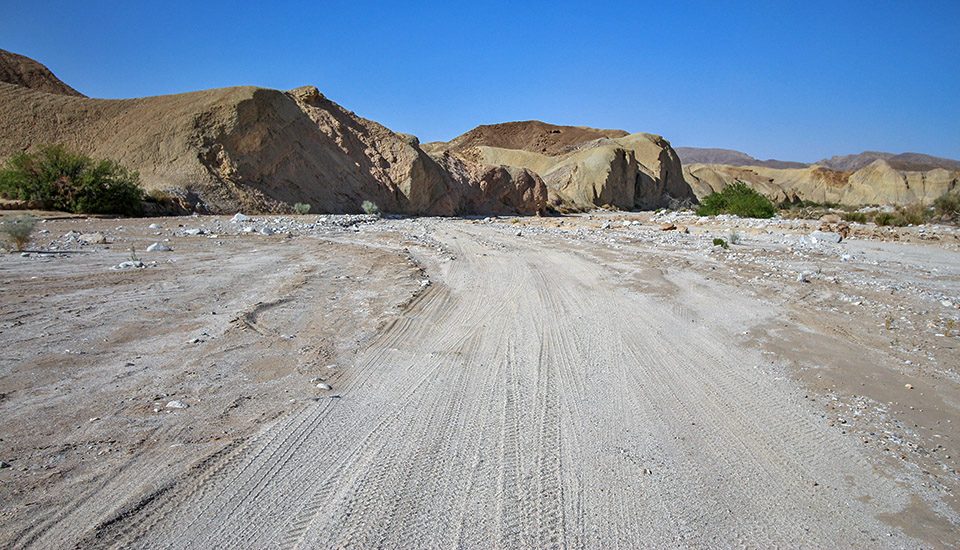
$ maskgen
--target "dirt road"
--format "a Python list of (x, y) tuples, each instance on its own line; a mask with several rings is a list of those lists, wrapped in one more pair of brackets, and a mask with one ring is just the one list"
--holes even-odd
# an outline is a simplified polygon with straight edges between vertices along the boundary
[[(903, 512), (917, 498), (908, 483), (880, 471), (870, 449), (824, 422), (822, 408), (788, 371), (783, 358), (754, 343), (755, 334), (784, 325), (784, 312), (708, 268), (670, 270), (673, 256), (644, 259), (647, 246), (606, 247), (506, 226), (425, 220), (406, 226), (422, 246), (408, 247), (432, 282), (348, 359), (329, 367), (332, 389), (292, 404), (286, 413), (200, 457), (184, 456), (180, 475), (146, 458), (106, 479), (61, 519), (64, 524), (23, 532), (14, 544), (168, 548), (519, 547), (809, 546), (906, 547), (922, 544), (885, 519)], [(275, 337), (306, 311), (324, 306), (322, 299), (274, 318)], [(338, 246), (387, 245), (360, 232), (335, 236)], [(307, 267), (309, 259), (290, 255), (288, 260)], [(817, 346), (815, 335), (803, 345)]]

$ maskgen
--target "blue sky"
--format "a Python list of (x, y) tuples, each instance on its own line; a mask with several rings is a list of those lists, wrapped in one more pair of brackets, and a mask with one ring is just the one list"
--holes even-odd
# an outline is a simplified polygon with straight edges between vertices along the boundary
[(706, 2), (321, 2), (104, 2), (0, 1), (0, 47), (39, 59), (70, 85), (90, 96), (110, 98), (165, 94), (207, 88), (249, 84), (285, 89), (311, 83), (341, 105), (398, 131), (416, 134), (424, 141), (449, 139), (479, 124), (525, 119), (660, 133), (674, 144), (739, 149), (758, 157), (808, 161), (865, 150), (914, 151), (960, 159), (960, 1)]

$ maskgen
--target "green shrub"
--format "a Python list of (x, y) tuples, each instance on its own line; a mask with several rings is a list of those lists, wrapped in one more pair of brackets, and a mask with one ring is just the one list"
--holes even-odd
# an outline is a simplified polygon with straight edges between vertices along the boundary
[(374, 203), (366, 199), (361, 205), (362, 210), (369, 215), (373, 215), (380, 216), (380, 210), (378, 206)]
[(298, 202), (293, 205), (293, 209), (296, 214), (305, 215), (309, 213), (311, 209), (311, 205), (307, 203), (302, 203)]
[(721, 214), (733, 214), (741, 217), (756, 218), (772, 218), (776, 212), (776, 208), (770, 200), (748, 186), (742, 182), (738, 181), (729, 185), (719, 192), (710, 194), (701, 201), (701, 205), (697, 210), (697, 214), (701, 216), (709, 216)]
[(719, 246), (725, 249), (728, 249), (729, 247), (728, 243), (723, 239), (721, 238), (714, 238), (713, 241), (713, 245), (715, 246)]
[(933, 201), (933, 206), (936, 213), (939, 217), (955, 218), (960, 212), (960, 191), (958, 191), (945, 193)]
[(874, 222), (879, 226), (899, 226), (901, 221), (897, 216), (892, 213), (888, 212), (878, 212), (874, 218)]
[(915, 203), (898, 209), (898, 216), (902, 222), (902, 225), (919, 225), (925, 223), (929, 217), (929, 213), (926, 207), (919, 203)]
[(29, 242), (37, 220), (34, 216), (19, 216), (4, 219), (0, 223), (0, 231), (6, 238), (14, 246), (17, 251), (23, 251), (26, 246)]
[(139, 175), (110, 160), (97, 160), (70, 152), (59, 146), (42, 147), (37, 153), (19, 153), (8, 159), (0, 172), (0, 196), (37, 203), (43, 208), (86, 214), (116, 214), (133, 215), (141, 212), (143, 192), (139, 184)]
[(846, 222), (866, 223), (868, 219), (866, 214), (861, 212), (846, 212), (842, 217)]

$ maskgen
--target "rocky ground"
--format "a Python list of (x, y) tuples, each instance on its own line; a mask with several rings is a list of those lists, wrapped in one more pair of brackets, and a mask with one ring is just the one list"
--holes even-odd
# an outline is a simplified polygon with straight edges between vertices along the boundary
[(29, 252), (0, 255), (0, 462), (0, 546), (502, 546), (603, 546), (680, 545), (954, 547), (960, 531), (960, 432), (960, 229), (938, 225), (894, 229), (852, 223), (846, 229), (811, 221), (699, 218), (689, 213), (597, 213), (564, 218), (380, 219), (365, 216), (197, 217), (142, 219), (53, 218), (40, 224)]

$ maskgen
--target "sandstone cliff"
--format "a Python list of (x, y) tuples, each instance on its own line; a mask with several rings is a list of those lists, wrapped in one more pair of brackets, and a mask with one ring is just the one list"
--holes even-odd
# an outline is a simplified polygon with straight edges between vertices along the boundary
[(481, 163), (525, 168), (538, 174), (548, 186), (552, 207), (562, 209), (587, 209), (599, 206), (611, 206), (623, 209), (652, 208), (668, 205), (672, 199), (692, 200), (695, 196), (684, 178), (680, 161), (668, 142), (659, 136), (648, 134), (631, 134), (618, 130), (602, 130), (580, 127), (556, 126), (537, 121), (481, 126), (449, 142), (428, 144), (425, 149), (433, 155), (446, 154)]
[(720, 190), (727, 185), (736, 181), (742, 181), (777, 202), (802, 200), (823, 203), (834, 203), (852, 206), (871, 205), (904, 205), (919, 202), (929, 204), (938, 197), (957, 188), (960, 183), (960, 171), (951, 171), (940, 168), (924, 171), (911, 171), (897, 170), (881, 158), (855, 171), (844, 171), (834, 170), (818, 165), (795, 169), (778, 169), (755, 166), (735, 166), (711, 164), (693, 164), (685, 167), (684, 171), (687, 181), (699, 198)]

